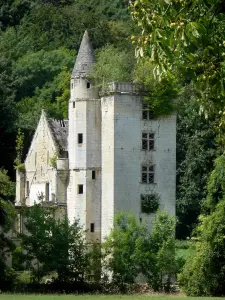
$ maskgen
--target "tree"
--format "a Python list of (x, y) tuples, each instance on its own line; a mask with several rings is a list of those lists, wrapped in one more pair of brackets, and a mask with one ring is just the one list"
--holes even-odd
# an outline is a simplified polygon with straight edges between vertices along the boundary
[(135, 247), (137, 239), (143, 236), (145, 237), (147, 233), (145, 226), (139, 224), (136, 219), (132, 214), (124, 213), (120, 212), (115, 216), (114, 227), (111, 231), (109, 236), (108, 236), (104, 245), (104, 249), (106, 257), (106, 263), (105, 261), (107, 271), (111, 273), (113, 277), (113, 281), (118, 284), (122, 289), (125, 283), (134, 283), (135, 279), (138, 275), (139, 271), (138, 265), (134, 263), (133, 257), (135, 252)]
[(169, 0), (158, 1), (132, 0), (130, 4), (131, 13), (134, 20), (142, 30), (142, 34), (137, 39), (137, 48), (136, 52), (138, 56), (145, 56), (149, 57), (156, 67), (156, 73), (159, 77), (163, 74), (167, 74), (172, 72), (177, 71), (181, 79), (193, 81), (195, 89), (198, 93), (201, 104), (207, 113), (214, 111), (218, 112), (219, 110), (224, 108), (225, 93), (224, 86), (225, 35), (224, 30), (225, 10), (224, 1), (220, 0), (175, 1)]
[(54, 211), (50, 208), (42, 207), (39, 205), (35, 205), (25, 209), (25, 214), (26, 218), (25, 225), (28, 234), (21, 234), (22, 241), (21, 244), (24, 249), (26, 261), (30, 263), (34, 279), (39, 280), (47, 274), (54, 271), (57, 272), (58, 280), (62, 281), (67, 280), (82, 280), (84, 276), (85, 271), (88, 260), (86, 257), (86, 246), (84, 240), (84, 233), (76, 220), (71, 226), (68, 221), (68, 220), (65, 216), (60, 220), (56, 220), (54, 217)]
[(207, 188), (207, 198), (205, 204), (205, 214), (202, 214), (199, 218), (200, 222), (195, 231), (195, 235), (197, 239), (195, 255), (191, 259), (187, 261), (180, 276), (180, 281), (188, 295), (197, 296), (203, 295), (218, 296), (224, 295), (225, 291), (224, 281), (225, 271), (225, 244), (224, 240), (225, 232), (225, 201), (224, 197), (225, 187), (224, 183), (225, 175), (225, 156), (223, 154), (217, 158), (215, 162), (215, 166), (209, 178)]
[(8, 176), (6, 171), (0, 169), (0, 288), (2, 289), (7, 288), (9, 284), (11, 284), (13, 280), (13, 276), (10, 278), (12, 274), (6, 264), (7, 257), (11, 252), (14, 248), (14, 244), (6, 235), (12, 227), (15, 219), (16, 213), (12, 202), (14, 194), (14, 184), (10, 180), (9, 176)]
[(218, 116), (212, 115), (207, 120), (203, 115), (199, 114), (200, 104), (196, 100), (197, 97), (192, 84), (188, 84), (179, 98), (177, 108), (177, 192), (177, 209), (176, 211), (178, 219), (176, 234), (177, 238), (182, 239), (190, 236), (192, 231), (198, 222), (198, 217), (204, 204), (207, 192), (207, 181), (210, 174), (213, 169), (213, 161), (220, 152), (218, 145), (216, 127), (218, 127), (219, 120)]
[(175, 75), (162, 76), (161, 81), (154, 77), (154, 66), (152, 62), (146, 58), (142, 58), (144, 59), (138, 61), (134, 69), (134, 75), (133, 73), (134, 82), (139, 84), (144, 87), (145, 94), (144, 99), (145, 100), (149, 110), (152, 112), (152, 116), (157, 117), (166, 115), (170, 114), (174, 112), (176, 108), (177, 97), (181, 94), (182, 88), (179, 83)]
[(165, 212), (162, 212), (157, 214), (155, 222), (153, 222), (151, 232), (148, 231), (146, 224), (139, 224), (139, 223), (132, 214), (118, 213), (115, 218), (115, 224), (104, 246), (105, 256), (105, 266), (107, 271), (111, 273), (116, 284), (123, 288), (125, 283), (134, 283), (136, 278), (140, 273), (144, 274), (150, 286), (155, 290), (162, 290), (169, 291), (171, 282), (171, 277), (176, 273), (175, 250), (175, 222), (174, 218), (168, 216)]
[(100, 86), (103, 86), (108, 83), (114, 81), (132, 81), (132, 73), (134, 65), (134, 57), (131, 52), (123, 51), (119, 49), (112, 46), (106, 46), (97, 53), (97, 61), (92, 72), (91, 71), (90, 76), (95, 83)]
[(146, 278), (149, 284), (153, 289), (155, 291), (161, 291), (163, 290), (167, 292), (171, 289), (172, 278), (176, 273), (175, 246), (175, 219), (171, 217), (165, 212), (158, 212), (155, 221), (153, 221), (151, 233), (146, 237), (141, 237), (141, 236), (137, 239), (135, 253), (134, 257), (137, 264), (139, 265), (140, 271)]

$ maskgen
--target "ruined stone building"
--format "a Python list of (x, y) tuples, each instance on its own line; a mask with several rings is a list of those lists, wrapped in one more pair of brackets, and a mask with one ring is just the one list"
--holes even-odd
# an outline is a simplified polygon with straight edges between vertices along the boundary
[(59, 214), (65, 211), (70, 221), (79, 218), (82, 225), (87, 229), (87, 238), (94, 240), (103, 240), (112, 227), (116, 211), (132, 211), (140, 221), (145, 221), (150, 224), (155, 215), (157, 208), (168, 211), (171, 215), (175, 215), (176, 139), (176, 118), (175, 114), (165, 117), (154, 119), (148, 110), (137, 87), (131, 83), (119, 82), (109, 83), (106, 89), (99, 94), (99, 89), (91, 84), (88, 78), (89, 72), (95, 62), (95, 55), (87, 32), (85, 32), (71, 76), (70, 97), (68, 108), (68, 120), (57, 121), (49, 118), (43, 110), (28, 153), (25, 160), (25, 172), (17, 171), (16, 198), (16, 204), (20, 205), (24, 203), (29, 206), (41, 202), (56, 206)]

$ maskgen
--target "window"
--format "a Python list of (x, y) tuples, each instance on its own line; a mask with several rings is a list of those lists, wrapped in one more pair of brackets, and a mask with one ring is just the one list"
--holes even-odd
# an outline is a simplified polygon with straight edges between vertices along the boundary
[(48, 201), (49, 201), (49, 183), (46, 183), (45, 186), (45, 200)]
[(71, 87), (73, 90), (73, 84), (72, 82)]
[(96, 224), (92, 223), (90, 225), (90, 231), (93, 232), (95, 231), (95, 225)]
[(29, 196), (29, 181), (26, 181), (26, 195)]
[(142, 183), (154, 183), (154, 165), (143, 165), (142, 168)]
[(154, 133), (142, 133), (142, 150), (154, 150)]
[(78, 194), (83, 194), (83, 185), (80, 185), (79, 183), (78, 188)]
[(75, 108), (75, 100), (73, 103), (73, 108)]
[(159, 203), (160, 199), (159, 195), (154, 193), (155, 194), (141, 194), (141, 212), (147, 214), (154, 213), (158, 210), (159, 206)]
[(78, 135), (78, 144), (82, 144), (83, 142), (83, 135), (84, 134), (80, 133)]
[(88, 90), (91, 86), (91, 83), (89, 82), (87, 82), (87, 88)]
[(154, 119), (154, 115), (153, 110), (149, 108), (147, 103), (145, 101), (142, 105), (142, 118), (146, 120), (149, 120)]
[(92, 174), (92, 179), (95, 180), (96, 178), (96, 173), (93, 169)]

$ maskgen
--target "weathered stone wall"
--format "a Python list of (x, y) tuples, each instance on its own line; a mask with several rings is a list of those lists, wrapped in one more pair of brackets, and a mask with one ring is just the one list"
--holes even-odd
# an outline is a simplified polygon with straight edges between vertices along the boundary
[[(52, 158), (55, 157), (55, 164), (58, 149), (53, 139), (50, 131), (48, 125), (45, 114), (43, 111), (37, 129), (35, 133), (27, 156), (25, 162), (26, 175), (25, 182), (25, 190), (26, 204), (29, 205), (40, 202), (40, 198), (44, 201), (65, 202), (66, 200), (66, 187), (62, 188), (62, 184), (67, 185), (66, 178), (62, 182), (62, 178), (59, 179), (59, 175), (56, 166), (51, 165)], [(57, 189), (58, 184), (60, 179), (61, 188)], [(59, 194), (62, 192), (62, 195)]]
[[(175, 214), (176, 145), (176, 116), (174, 115), (165, 118), (161, 118), (153, 120), (142, 120), (142, 100), (131, 86), (118, 83), (116, 87), (118, 90), (114, 91), (114, 95), (105, 97), (102, 101), (102, 240), (108, 234), (113, 225), (113, 217), (117, 210), (122, 211), (130, 211), (134, 213), (139, 220), (146, 220), (150, 227), (155, 214), (143, 214), (141, 211), (141, 202), (140, 198), (141, 194), (150, 194), (157, 193), (160, 197), (160, 209), (167, 210), (171, 215)], [(154, 179), (154, 183), (142, 183), (142, 164), (153, 164), (155, 169)], [(154, 133), (155, 145), (152, 151), (142, 150), (142, 132), (149, 132)]]

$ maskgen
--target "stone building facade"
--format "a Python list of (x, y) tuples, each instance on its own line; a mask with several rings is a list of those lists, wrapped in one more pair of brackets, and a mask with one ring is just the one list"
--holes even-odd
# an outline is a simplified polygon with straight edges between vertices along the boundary
[(134, 84), (120, 82), (109, 83), (104, 92), (99, 97), (99, 91), (88, 78), (88, 74), (95, 61), (95, 55), (87, 32), (85, 32), (74, 67), (71, 78), (71, 95), (69, 103), (69, 120), (58, 121), (48, 118), (43, 111), (25, 161), (25, 171), (17, 173), (16, 201), (18, 206), (24, 203), (31, 206), (35, 202), (45, 202), (56, 206), (60, 214), (63, 207), (72, 223), (76, 217), (87, 230), (87, 236), (89, 240), (101, 241), (108, 235), (112, 227), (116, 211), (132, 211), (141, 222), (145, 220), (150, 227), (157, 208), (168, 211), (170, 215), (175, 215), (176, 163), (176, 114), (165, 117), (154, 119), (145, 104), (138, 88)]

